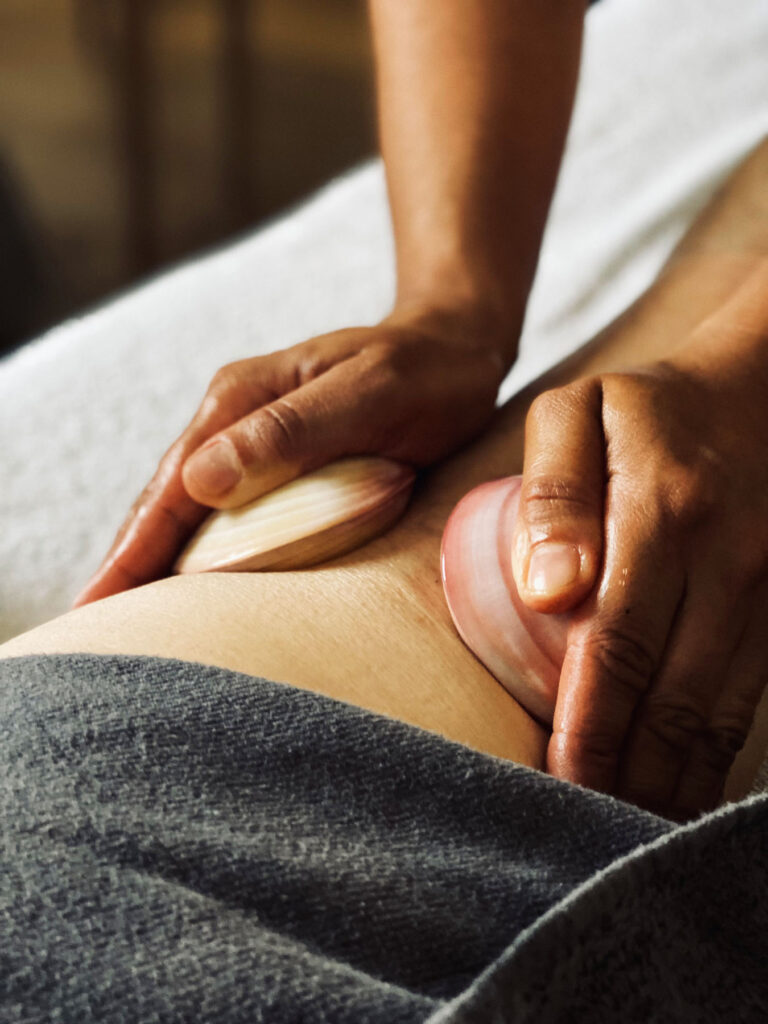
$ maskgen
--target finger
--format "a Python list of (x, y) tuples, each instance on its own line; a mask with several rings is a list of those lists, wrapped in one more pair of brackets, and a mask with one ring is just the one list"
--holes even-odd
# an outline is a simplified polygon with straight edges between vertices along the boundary
[(606, 489), (606, 520), (605, 565), (598, 590), (577, 613), (568, 635), (568, 643), (561, 673), (547, 760), (548, 770), (556, 776), (602, 791), (615, 792), (620, 753), (635, 710), (657, 673), (684, 590), (684, 574), (674, 545), (659, 531), (653, 510), (635, 501), (630, 489), (611, 480)]
[(187, 460), (182, 473), (184, 486), (193, 499), (220, 508), (236, 507), (338, 457), (370, 451), (379, 447), (374, 432), (386, 416), (377, 411), (385, 400), (376, 383), (366, 384), (359, 355), (336, 365), (318, 377), (241, 419), (213, 437)]
[(189, 498), (181, 483), (178, 472), (173, 478), (163, 479), (145, 491), (119, 532), (116, 540), (102, 563), (73, 603), (74, 608), (152, 581), (168, 574), (180, 549), (210, 511)]
[(605, 457), (601, 410), (602, 395), (600, 381), (592, 379), (569, 387), (545, 392), (534, 401), (528, 415), (525, 431), (525, 451), (520, 503), (513, 539), (513, 572), (521, 598), (531, 609), (542, 612), (562, 612), (578, 605), (593, 587), (598, 575), (602, 552)]
[(256, 386), (237, 387), (226, 366), (214, 379), (200, 407), (188, 427), (162, 458), (154, 476), (132, 507), (102, 563), (77, 597), (73, 606), (77, 607), (159, 578), (169, 573), (181, 548), (210, 510), (192, 499), (184, 487), (181, 474), (186, 459), (213, 434), (239, 418), (260, 399), (269, 400), (274, 394), (264, 386), (260, 393)]
[(743, 636), (725, 672), (721, 694), (712, 711), (706, 727), (692, 745), (672, 802), (675, 817), (688, 818), (699, 812), (714, 808), (721, 799), (728, 774), (736, 756), (745, 744), (768, 681), (768, 619), (765, 602), (768, 588), (763, 588), (763, 594), (756, 597)]
[(633, 722), (622, 763), (620, 792), (626, 799), (659, 813), (670, 813), (674, 796), (684, 767), (697, 740), (707, 733), (713, 709), (723, 688), (727, 669), (742, 636), (748, 608), (728, 596), (711, 576), (712, 559), (708, 563), (709, 576), (689, 575), (685, 598), (668, 642), (663, 664), (645, 696)]

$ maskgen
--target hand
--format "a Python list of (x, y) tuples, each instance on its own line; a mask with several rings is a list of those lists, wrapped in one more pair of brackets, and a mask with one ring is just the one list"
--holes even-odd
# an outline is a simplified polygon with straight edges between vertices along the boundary
[(511, 359), (505, 354), (516, 345), (516, 330), (509, 331), (485, 312), (465, 309), (450, 311), (432, 309), (415, 312), (397, 311), (377, 326), (334, 331), (272, 354), (234, 362), (217, 372), (192, 422), (164, 456), (151, 482), (138, 498), (104, 562), (77, 600), (77, 605), (93, 601), (168, 574), (180, 550), (211, 508), (234, 508), (302, 474), (347, 454), (378, 454), (422, 467), (440, 458), (479, 433), (493, 413), (497, 391)]
[(524, 472), (513, 558), (516, 583), (527, 606), (542, 612), (572, 611), (546, 765), (553, 775), (615, 794), (662, 813), (681, 818), (717, 805), (733, 758), (745, 740), (768, 678), (768, 365), (763, 341), (757, 356), (739, 327), (728, 334), (710, 325), (673, 359), (633, 372), (600, 376), (545, 393), (534, 402), (527, 419)]

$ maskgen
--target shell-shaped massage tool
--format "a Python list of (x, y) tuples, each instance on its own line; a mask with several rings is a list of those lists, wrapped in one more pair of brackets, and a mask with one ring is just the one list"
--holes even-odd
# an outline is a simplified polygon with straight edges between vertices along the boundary
[(378, 457), (354, 457), (337, 461), (288, 483), (239, 508), (215, 512), (202, 524), (177, 561), (176, 572), (283, 570), (305, 568), (353, 550), (394, 524), (406, 508), (415, 478), (414, 469), (395, 461)]
[(521, 477), (515, 476), (483, 484), (465, 495), (453, 511), (444, 530), (441, 553), (441, 569), (445, 596), (456, 628), (467, 646), (496, 678), (533, 716), (548, 724), (552, 720), (560, 671), (566, 647), (567, 615), (547, 615), (529, 610), (520, 599), (512, 572), (512, 539), (520, 495)]

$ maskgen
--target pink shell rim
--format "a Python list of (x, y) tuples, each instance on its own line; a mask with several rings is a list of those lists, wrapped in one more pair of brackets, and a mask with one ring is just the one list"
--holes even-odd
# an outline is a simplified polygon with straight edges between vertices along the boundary
[[(511, 543), (515, 517), (510, 507), (516, 505), (521, 477), (509, 476), (482, 483), (465, 494), (455, 506), (446, 522), (441, 542), (440, 561), (444, 595), (453, 623), (463, 642), (475, 656), (530, 714), (543, 723), (551, 723), (560, 668), (550, 652), (532, 632), (529, 624), (540, 616), (523, 605), (518, 595), (512, 569)], [(510, 613), (516, 615), (517, 621), (510, 624), (509, 644), (515, 645), (515, 633), (524, 632), (523, 648), (529, 644), (531, 649), (526, 653), (522, 650), (517, 665), (509, 646), (494, 640), (494, 626), (485, 634), (479, 625), (480, 615), (470, 614), (466, 620), (457, 597), (456, 573), (451, 569), (450, 545), (461, 540), (482, 515), (482, 506), (478, 501), (486, 491), (490, 502), (500, 487), (508, 491), (501, 498), (494, 522), (502, 527), (495, 530), (495, 556), (483, 562), (483, 568), (497, 571), (510, 605)], [(563, 626), (550, 616), (541, 616), (550, 640)], [(509, 673), (494, 671), (487, 657), (501, 668), (509, 665)], [(468, 586), (470, 599), (483, 591), (482, 584), (478, 589)], [(486, 514), (494, 515), (485, 503)], [(488, 530), (487, 518), (483, 526)]]

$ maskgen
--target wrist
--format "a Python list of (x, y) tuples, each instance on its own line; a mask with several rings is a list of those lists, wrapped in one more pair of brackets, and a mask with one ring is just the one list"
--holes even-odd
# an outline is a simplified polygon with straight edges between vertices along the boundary
[(443, 273), (436, 282), (421, 281), (405, 284), (399, 282), (394, 306), (386, 319), (391, 324), (416, 324), (427, 330), (443, 334), (456, 343), (476, 347), (479, 353), (485, 351), (499, 360), (505, 375), (516, 359), (525, 310), (525, 300), (516, 298), (511, 289), (477, 284), (468, 275), (452, 271)]

